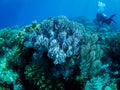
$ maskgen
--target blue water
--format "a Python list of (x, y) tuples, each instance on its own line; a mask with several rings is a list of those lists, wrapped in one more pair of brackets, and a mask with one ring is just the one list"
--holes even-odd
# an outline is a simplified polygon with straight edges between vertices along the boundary
[[(51, 16), (65, 15), (69, 17), (81, 16), (85, 16), (92, 20), (93, 19), (95, 18), (97, 9), (97, 4), (99, 0), (0, 0), (0, 28), (4, 28), (5, 27), (17, 25), (22, 26), (28, 24), (30, 24), (33, 20), (37, 20), (39, 23), (42, 20), (47, 18)], [(109, 16), (114, 13), (118, 15), (115, 18), (115, 19), (119, 24), (120, 14), (120, 0), (100, 0), (106, 4), (105, 13)]]

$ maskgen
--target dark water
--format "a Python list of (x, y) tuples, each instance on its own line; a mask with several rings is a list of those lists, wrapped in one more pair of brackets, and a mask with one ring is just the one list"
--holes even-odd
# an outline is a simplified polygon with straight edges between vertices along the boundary
[[(65, 15), (66, 16), (70, 17), (81, 16), (85, 16), (89, 18), (90, 19), (94, 19), (96, 15), (97, 7), (98, 9), (97, 4), (99, 0), (0, 0), (0, 28), (9, 27), (7, 26), (21, 25), (25, 25), (30, 23), (34, 20), (40, 21), (51, 16)], [(106, 4), (105, 12), (108, 16), (114, 13), (118, 15), (115, 18), (116, 21), (119, 22), (120, 14), (120, 5), (119, 7), (120, 1), (118, 0), (100, 0)]]

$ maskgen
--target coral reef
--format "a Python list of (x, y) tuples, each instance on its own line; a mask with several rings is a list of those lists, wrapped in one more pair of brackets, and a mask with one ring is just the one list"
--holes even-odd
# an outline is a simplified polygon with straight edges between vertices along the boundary
[(53, 59), (53, 63), (54, 65), (52, 69), (53, 73), (56, 77), (59, 77), (61, 75), (65, 78), (69, 76), (72, 72), (73, 71), (69, 68), (73, 65), (69, 65), (71, 64), (71, 61), (66, 59), (79, 54), (81, 44), (80, 46), (80, 42), (81, 42), (83, 36), (84, 26), (81, 24), (74, 22), (70, 21), (67, 17), (63, 16), (57, 16), (59, 17), (51, 18), (50, 18), (41, 22), (41, 29), (36, 32), (37, 31), (32, 30), (32, 29), (27, 31), (24, 35), (24, 46), (27, 48), (34, 48), (33, 58), (38, 62), (44, 62), (42, 61), (37, 61), (42, 59), (39, 59), (42, 57), (44, 53), (47, 53), (47, 55), (46, 57), (51, 58), (52, 61)]
[(16, 28), (11, 29), (13, 28), (7, 28), (0, 30), (0, 56), (6, 54), (4, 53), (9, 52), (9, 48), (10, 50), (15, 44), (16, 46), (16, 39), (15, 38), (17, 33), (19, 29), (19, 28), (16, 27)]
[(114, 26), (100, 26), (84, 17), (78, 17), (74, 19), (69, 19), (65, 16), (59, 16), (57, 17), (51, 17), (46, 19), (39, 23), (37, 21), (33, 21), (32, 24), (28, 25), (23, 28), (7, 28), (0, 30), (0, 90), (119, 90), (120, 78), (120, 57), (119, 59), (120, 51), (119, 47), (120, 43), (120, 37), (119, 28)]
[(70, 57), (79, 53), (80, 47), (80, 42), (82, 38), (82, 35), (84, 28), (82, 25), (68, 20), (67, 17), (63, 16), (58, 16), (60, 17), (53, 18), (47, 19), (49, 20), (44, 20), (41, 24), (41, 29), (40, 29), (37, 34), (34, 30), (32, 33), (31, 31), (25, 34), (24, 36), (25, 40), (24, 45), (28, 48), (32, 48), (32, 47), (37, 51), (34, 53), (36, 57), (36, 55), (39, 54), (39, 58), (44, 52), (48, 52), (48, 57), (54, 60), (53, 63), (56, 64), (60, 64), (66, 62), (65, 59), (65, 58)]
[(120, 33), (113, 33), (113, 34), (112, 38), (111, 36), (109, 42), (110, 50), (108, 51), (110, 51), (112, 55), (110, 55), (112, 59), (113, 58), (115, 60), (117, 61), (114, 61), (120, 65), (120, 57), (119, 59), (120, 51), (120, 46), (119, 48), (120, 44)]
[(19, 83), (20, 81), (18, 73), (13, 71), (12, 69), (7, 68), (7, 59), (5, 58), (0, 58), (1, 62), (0, 63), (0, 82), (1, 80), (0, 85), (1, 85), (5, 86), (2, 88), (9, 88), (7, 90), (11, 89), (10, 90), (12, 89), (13, 90), (21, 90), (22, 89), (22, 85)]
[(110, 78), (108, 74), (104, 74), (106, 75), (99, 77), (95, 77), (90, 80), (86, 82), (86, 85), (84, 90), (117, 90), (117, 84), (115, 84), (114, 80), (112, 81), (110, 81)]
[(102, 63), (100, 59), (103, 57), (103, 50), (101, 48), (100, 44), (97, 43), (98, 39), (98, 38), (97, 34), (89, 34), (89, 33), (85, 35), (85, 39), (83, 40), (85, 40), (83, 45), (81, 46), (80, 57), (79, 55), (80, 63), (81, 75), (84, 77), (93, 77), (97, 74), (100, 73), (102, 67)]

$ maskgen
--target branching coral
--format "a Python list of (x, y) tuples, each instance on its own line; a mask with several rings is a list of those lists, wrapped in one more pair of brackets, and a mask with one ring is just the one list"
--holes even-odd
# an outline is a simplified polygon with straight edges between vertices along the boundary
[[(14, 90), (19, 90), (23, 89), (24, 90), (20, 82), (19, 76), (18, 72), (14, 71), (14, 70), (13, 61), (15, 66), (15, 62), (19, 59), (20, 54), (19, 56), (18, 53), (20, 50), (18, 50), (17, 42), (16, 39), (16, 35), (20, 28), (16, 27), (14, 28), (7, 28), (0, 30), (0, 57), (1, 55), (0, 60), (0, 82), (1, 80), (0, 85), (1, 85), (5, 87), (7, 86), (7, 90), (11, 89)], [(10, 63), (11, 61), (12, 63)], [(17, 62), (16, 64), (18, 64)], [(10, 67), (8, 67), (9, 65)], [(10, 68), (11, 66), (12, 68)]]
[(21, 84), (19, 83), (20, 81), (18, 73), (13, 71), (12, 69), (8, 69), (7, 66), (7, 60), (4, 56), (4, 58), (0, 58), (1, 62), (0, 63), (0, 82), (1, 80), (0, 84), (6, 87), (7, 85), (8, 90), (11, 89), (15, 90), (19, 90), (23, 89), (24, 90)]
[(27, 65), (24, 74), (25, 72), (25, 79), (30, 81), (31, 84), (35, 86), (32, 87), (34, 87), (34, 90), (36, 85), (37, 86), (36, 89), (38, 86), (38, 90), (53, 90), (53, 88), (59, 90), (64, 90), (63, 87), (64, 86), (63, 83), (59, 82), (59, 80), (55, 79), (57, 80), (54, 80), (55, 78), (51, 76), (49, 72), (45, 72), (41, 69), (38, 69), (40, 68), (34, 65)]
[(9, 28), (5, 28), (5, 29), (0, 30), (0, 56), (6, 54), (4, 53), (9, 52), (9, 49), (13, 48), (11, 47), (16, 45), (16, 41), (15, 36), (16, 38), (16, 33), (18, 32), (19, 28), (15, 28), (13, 29)]

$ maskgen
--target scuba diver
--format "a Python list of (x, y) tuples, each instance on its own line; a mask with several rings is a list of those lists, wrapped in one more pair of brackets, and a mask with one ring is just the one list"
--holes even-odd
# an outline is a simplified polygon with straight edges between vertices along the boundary
[(99, 1), (98, 3), (98, 7), (99, 7), (97, 11), (96, 19), (98, 23), (99, 25), (100, 23), (100, 25), (105, 23), (105, 24), (109, 25), (113, 22), (116, 23), (113, 19), (114, 16), (116, 16), (116, 14), (114, 14), (109, 17), (108, 17), (103, 13), (104, 11), (104, 7), (106, 6), (105, 3)]
[(106, 16), (106, 15), (99, 13), (97, 13), (97, 22), (100, 24), (104, 24), (104, 23), (108, 25), (109, 25), (113, 22), (116, 23), (113, 19), (114, 16), (116, 16), (116, 14), (111, 15), (108, 19)]

